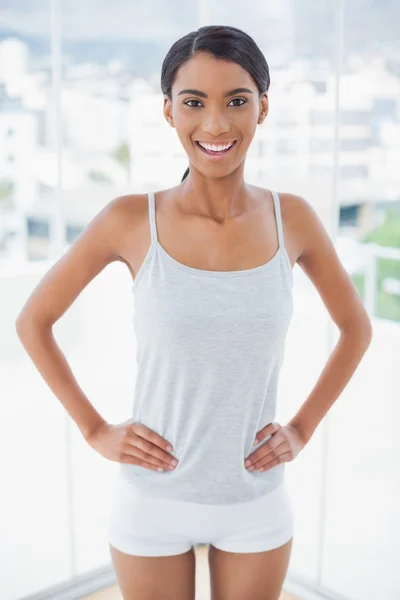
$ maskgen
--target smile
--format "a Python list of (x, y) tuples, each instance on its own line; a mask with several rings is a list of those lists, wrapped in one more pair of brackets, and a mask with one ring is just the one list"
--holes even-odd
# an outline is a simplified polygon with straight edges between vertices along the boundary
[(228, 146), (216, 144), (206, 144), (207, 147), (204, 147), (200, 142), (196, 141), (195, 143), (204, 154), (209, 157), (213, 159), (219, 159), (224, 157), (229, 154), (232, 149), (236, 144), (237, 140), (233, 140), (235, 141)]

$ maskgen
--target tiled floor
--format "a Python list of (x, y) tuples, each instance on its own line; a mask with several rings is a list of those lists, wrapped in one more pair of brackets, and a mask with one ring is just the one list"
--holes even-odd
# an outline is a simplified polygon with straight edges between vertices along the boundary
[[(207, 546), (200, 546), (195, 548), (196, 556), (196, 600), (209, 600), (209, 575), (207, 557)], [(110, 588), (86, 597), (85, 600), (123, 600), (117, 586), (114, 586)], [(283, 592), (279, 600), (302, 600), (296, 596)]]

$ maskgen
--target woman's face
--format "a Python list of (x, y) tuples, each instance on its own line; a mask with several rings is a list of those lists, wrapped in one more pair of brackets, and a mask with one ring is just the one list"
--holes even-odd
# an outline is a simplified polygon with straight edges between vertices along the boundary
[[(254, 136), (257, 124), (261, 124), (268, 113), (268, 97), (266, 93), (260, 99), (257, 87), (248, 72), (236, 63), (215, 58), (207, 53), (203, 52), (195, 55), (180, 68), (172, 88), (172, 102), (164, 94), (164, 115), (171, 126), (176, 128), (178, 136), (187, 153), (189, 160), (200, 172), (226, 174), (235, 170), (244, 159), (248, 148)], [(198, 146), (197, 142), (220, 144), (230, 143), (236, 140), (232, 148), (225, 154), (218, 155), (218, 159), (209, 156)]]

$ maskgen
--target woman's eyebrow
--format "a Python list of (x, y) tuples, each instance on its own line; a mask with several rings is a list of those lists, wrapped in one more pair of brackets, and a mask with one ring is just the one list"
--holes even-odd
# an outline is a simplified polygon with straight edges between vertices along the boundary
[[(238, 93), (248, 93), (253, 94), (252, 90), (243, 87), (239, 87), (224, 93), (223, 96), (224, 98)], [(208, 95), (206, 93), (199, 90), (193, 89), (184, 89), (179, 92), (178, 95), (184, 94), (186, 94), (184, 93), (197, 95), (204, 98), (208, 98)]]

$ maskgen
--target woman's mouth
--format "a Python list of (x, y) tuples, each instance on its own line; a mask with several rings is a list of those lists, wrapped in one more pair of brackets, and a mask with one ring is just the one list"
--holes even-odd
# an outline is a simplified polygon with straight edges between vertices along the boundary
[[(219, 150), (218, 147), (219, 145), (215, 144), (211, 145), (207, 144), (208, 148), (203, 147), (196, 139), (195, 143), (203, 154), (212, 159), (217, 160), (222, 158), (228, 155), (236, 144), (237, 140), (234, 141), (228, 148)], [(215, 148), (211, 150), (210, 146)], [(221, 147), (225, 148), (225, 145), (221, 146)]]

